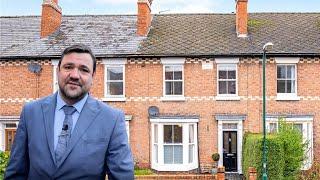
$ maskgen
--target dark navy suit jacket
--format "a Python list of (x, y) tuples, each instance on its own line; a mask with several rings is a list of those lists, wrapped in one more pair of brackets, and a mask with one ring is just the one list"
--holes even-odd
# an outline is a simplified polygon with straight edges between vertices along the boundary
[(56, 100), (57, 92), (55, 94), (37, 101), (32, 102), (25, 105), (22, 111), (19, 124), (11, 151), (11, 155), (8, 166), (5, 173), (5, 179), (33, 179), (37, 180), (54, 179), (82, 179), (91, 180), (104, 179), (107, 172), (109, 179), (129, 180), (134, 179), (133, 170), (133, 159), (131, 153), (125, 128), (124, 114), (120, 111), (112, 108), (103, 103), (96, 100), (89, 96), (83, 108), (71, 137), (68, 147), (65, 154), (60, 163), (55, 163), (54, 148), (54, 115), (56, 104)]

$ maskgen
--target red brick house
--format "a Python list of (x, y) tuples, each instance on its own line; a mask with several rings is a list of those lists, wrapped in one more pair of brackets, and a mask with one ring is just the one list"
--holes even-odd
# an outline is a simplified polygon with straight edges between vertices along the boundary
[(218, 152), (221, 156), (219, 165), (225, 165), (226, 171), (242, 173), (241, 156), (243, 136), (245, 132), (262, 132), (262, 48), (265, 43), (272, 42), (275, 46), (267, 55), (267, 128), (269, 132), (276, 131), (279, 117), (284, 117), (302, 131), (303, 138), (310, 143), (305, 155), (309, 156), (305, 162), (304, 169), (310, 168), (313, 162), (320, 160), (320, 125), (320, 87), (318, 83), (320, 79), (320, 13), (247, 13), (247, 0), (236, 0), (236, 14), (162, 14), (152, 15), (150, 11), (152, 0), (138, 0), (138, 15), (94, 15), (63, 16), (57, 0), (43, 0), (42, 16), (0, 17), (1, 28), (0, 55), (0, 150), (9, 150), (13, 140), (21, 109), (24, 103), (49, 95), (57, 90), (55, 73), (61, 50), (74, 43), (84, 43), (92, 48), (98, 59), (97, 72), (91, 94), (102, 101), (125, 111), (129, 138), (133, 154), (138, 165), (144, 167), (149, 167), (157, 171), (188, 171), (199, 170), (201, 165), (212, 164), (211, 153)]

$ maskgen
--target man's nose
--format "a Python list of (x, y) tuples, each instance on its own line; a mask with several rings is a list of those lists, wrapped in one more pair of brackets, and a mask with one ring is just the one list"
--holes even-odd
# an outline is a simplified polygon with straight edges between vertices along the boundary
[(78, 68), (74, 68), (70, 73), (70, 77), (75, 79), (79, 79), (80, 78), (79, 69)]

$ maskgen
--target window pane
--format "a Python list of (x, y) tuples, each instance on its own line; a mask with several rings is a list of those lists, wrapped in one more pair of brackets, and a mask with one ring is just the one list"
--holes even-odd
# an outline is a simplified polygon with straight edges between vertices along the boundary
[(173, 146), (171, 145), (164, 145), (164, 164), (172, 164), (173, 162)]
[(174, 70), (173, 66), (166, 66), (165, 69), (165, 80), (173, 80), (173, 74)]
[(189, 143), (194, 143), (194, 125), (192, 124), (193, 125), (189, 125)]
[(219, 81), (219, 94), (227, 94), (227, 88), (226, 85), (227, 87), (227, 82), (225, 81)]
[(158, 162), (158, 146), (156, 143), (154, 146), (154, 159), (157, 164)]
[(300, 124), (293, 124), (293, 127), (296, 129), (302, 134), (303, 130), (302, 132), (303, 129), (301, 128), (303, 127), (302, 124), (298, 123)]
[(295, 66), (293, 65), (288, 65), (287, 68), (287, 78), (290, 79), (295, 79)]
[(183, 146), (181, 145), (174, 145), (174, 164), (182, 164), (183, 162)]
[(228, 94), (236, 94), (236, 81), (228, 81)]
[(269, 132), (272, 133), (276, 133), (277, 131), (277, 123), (270, 123), (269, 126)]
[(225, 71), (219, 70), (219, 79), (227, 79), (227, 71)]
[(236, 71), (235, 70), (232, 70), (228, 71), (228, 79), (236, 79)]
[(174, 82), (174, 93), (172, 94), (177, 95), (182, 95), (182, 82)]
[(174, 125), (174, 143), (182, 143), (182, 126), (180, 125)]
[(286, 92), (285, 89), (285, 80), (278, 80), (277, 83), (277, 93), (285, 93)]
[(280, 79), (284, 79), (286, 77), (286, 73), (285, 69), (286, 69), (284, 65), (278, 65), (277, 68), (277, 78)]
[(172, 127), (174, 126), (170, 125), (165, 125), (163, 126), (164, 130), (164, 143), (173, 143), (172, 138), (172, 129), (173, 131)]
[(123, 95), (123, 82), (109, 82), (107, 83), (108, 89), (108, 95)]
[(167, 82), (165, 83), (166, 85), (166, 95), (173, 95), (174, 94), (173, 91), (173, 82)]
[(174, 74), (174, 80), (182, 80), (182, 71), (175, 71)]
[(237, 133), (231, 133), (231, 152), (233, 153), (237, 153)]
[(107, 70), (107, 80), (123, 80), (123, 68), (121, 67), (108, 67)]
[(192, 144), (193, 145), (189, 145), (189, 162), (188, 160), (189, 163), (193, 163), (193, 159), (194, 149), (194, 145)]
[(229, 151), (229, 134), (227, 133), (223, 133), (223, 151), (224, 153), (228, 153)]
[(286, 93), (292, 93), (295, 91), (291, 88), (295, 86), (293, 85), (291, 80), (287, 80), (286, 82), (286, 86), (287, 88)]
[(158, 126), (156, 123), (154, 126), (154, 142), (157, 143), (158, 143)]

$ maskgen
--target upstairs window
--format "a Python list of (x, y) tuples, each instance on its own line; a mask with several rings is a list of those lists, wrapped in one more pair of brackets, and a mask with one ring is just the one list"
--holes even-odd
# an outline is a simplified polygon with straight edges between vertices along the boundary
[(166, 96), (175, 95), (183, 95), (183, 66), (181, 65), (165, 65), (165, 83), (164, 81), (165, 87), (165, 94)]
[(185, 59), (183, 58), (161, 58), (161, 62), (163, 65), (163, 97), (161, 97), (162, 102), (163, 101), (183, 101), (185, 100), (184, 93), (184, 65)]
[(291, 64), (292, 65), (283, 64), (279, 65), (277, 65), (277, 93), (296, 93), (296, 66)]
[(218, 67), (218, 94), (221, 95), (236, 95), (237, 93), (237, 68), (236, 64), (219, 64)]
[(120, 58), (107, 58), (109, 59), (104, 59), (101, 63), (104, 64), (105, 71), (104, 69), (104, 79), (105, 83), (104, 88), (104, 96), (103, 100), (106, 101), (126, 101), (125, 94), (125, 69), (126, 59)]
[(106, 88), (107, 86), (106, 96), (124, 96), (124, 65), (120, 65), (116, 66), (107, 66), (106, 69)]

